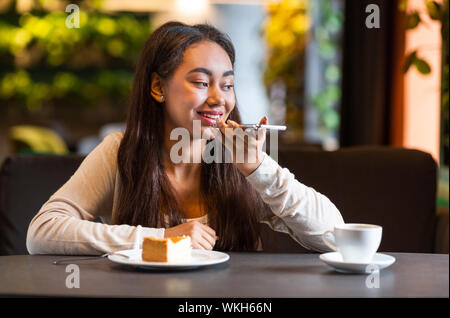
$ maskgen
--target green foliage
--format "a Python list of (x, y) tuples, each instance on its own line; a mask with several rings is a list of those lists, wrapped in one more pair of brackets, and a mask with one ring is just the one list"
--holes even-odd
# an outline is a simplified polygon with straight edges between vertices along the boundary
[[(317, 39), (319, 55), (325, 62), (324, 80), (326, 84), (322, 91), (311, 99), (317, 109), (322, 123), (322, 130), (329, 132), (336, 132), (339, 126), (339, 116), (336, 106), (339, 101), (341, 92), (338, 85), (341, 77), (341, 71), (335, 60), (340, 46), (339, 37), (343, 23), (342, 13), (334, 8), (331, 0), (310, 1), (300, 0), (284, 0), (279, 2), (270, 3), (267, 7), (269, 14), (264, 26), (264, 32), (269, 53), (268, 63), (264, 75), (264, 82), (268, 91), (273, 84), (281, 80), (286, 88), (286, 123), (290, 129), (296, 131), (296, 135), (301, 135), (303, 127), (303, 104), (305, 60), (305, 49), (311, 35)], [(308, 6), (320, 7), (321, 15), (320, 23), (311, 31), (311, 25), (308, 10)]]
[(303, 130), (303, 104), (305, 60), (305, 49), (308, 38), (308, 33), (310, 22), (307, 10), (309, 1), (305, 0), (284, 0), (277, 2), (269, 2), (266, 7), (268, 13), (267, 18), (264, 22), (262, 33), (266, 41), (268, 52), (267, 63), (264, 73), (264, 83), (269, 94), (272, 86), (277, 83), (282, 82), (285, 88), (286, 97), (284, 102), (286, 106), (286, 113), (285, 123), (289, 127), (289, 131), (297, 141), (301, 141)]
[(408, 54), (405, 60), (403, 68), (403, 73), (406, 73), (411, 66), (412, 64), (413, 66), (414, 61), (416, 58), (417, 51), (415, 49), (414, 51)]
[[(416, 49), (412, 52), (408, 53), (403, 66), (403, 72), (406, 73), (413, 64), (420, 73), (425, 75), (431, 73), (431, 67), (427, 61), (419, 57)], [(439, 21), (442, 23), (444, 19), (448, 19), (448, 15), (444, 15), (445, 5), (448, 7), (448, 0), (445, 0), (446, 4), (443, 5), (439, 4), (438, 2), (434, 1), (425, 0), (425, 2), (427, 13), (430, 19)], [(418, 11), (415, 10), (406, 14), (406, 29), (410, 30), (418, 27), (421, 22), (423, 22)], [(407, 0), (400, 1), (399, 9), (406, 12), (407, 4)]]
[(428, 74), (431, 72), (431, 68), (429, 64), (424, 60), (420, 58), (416, 57), (414, 61), (414, 64), (417, 70), (422, 74)]
[(324, 60), (325, 66), (325, 73), (324, 75), (325, 85), (321, 92), (312, 97), (312, 101), (319, 113), (325, 132), (331, 133), (336, 132), (339, 128), (340, 119), (337, 106), (341, 97), (341, 90), (338, 85), (341, 78), (341, 72), (340, 68), (335, 61), (340, 45), (340, 41), (339, 34), (342, 28), (343, 22), (343, 17), (341, 12), (333, 7), (333, 0), (321, 0), (314, 3), (320, 7), (321, 19), (317, 28), (315, 29), (314, 34), (318, 44), (320, 57)]
[(150, 33), (150, 29), (148, 15), (122, 14), (106, 14), (98, 10), (100, 1), (94, 2), (95, 6), (87, 6), (92, 2), (80, 1), (80, 28), (66, 28), (66, 20), (69, 14), (62, 11), (45, 11), (37, 4), (32, 11), (21, 14), (17, 12), (13, 1), (8, 11), (3, 13), (0, 19), (0, 105), (9, 106), (25, 108), (29, 112), (38, 112), (46, 102), (61, 107), (71, 105), (78, 107), (86, 107), (104, 104), (115, 106), (126, 98), (129, 92), (133, 73), (133, 66), (140, 49)]
[(431, 71), (431, 66), (425, 60), (418, 57), (417, 54), (417, 50), (414, 50), (414, 51), (407, 55), (403, 69), (403, 72), (406, 73), (411, 66), (414, 65), (420, 74), (429, 74)]
[(264, 24), (264, 28), (263, 33), (265, 37), (269, 53), (267, 66), (264, 73), (264, 82), (269, 90), (271, 85), (278, 80), (282, 80), (287, 87), (287, 90), (298, 90), (303, 84), (302, 77), (304, 70), (304, 52), (307, 41), (307, 33), (309, 26), (309, 18), (307, 12), (307, 1), (301, 0), (296, 0), (290, 1), (284, 0), (277, 3), (270, 3), (267, 7), (268, 17)]
[(413, 29), (417, 27), (421, 21), (419, 13), (416, 11), (414, 11), (406, 16), (406, 28), (409, 29)]
[(434, 20), (439, 20), (440, 22), (442, 15), (442, 8), (441, 4), (440, 4), (435, 1), (427, 1), (426, 4), (427, 11), (430, 18)]

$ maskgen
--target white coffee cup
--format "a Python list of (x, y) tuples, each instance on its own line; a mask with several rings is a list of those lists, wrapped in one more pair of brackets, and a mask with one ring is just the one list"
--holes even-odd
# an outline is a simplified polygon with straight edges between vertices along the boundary
[[(364, 263), (370, 262), (378, 249), (382, 238), (382, 227), (377, 225), (350, 223), (335, 226), (334, 231), (327, 231), (323, 233), (322, 238), (325, 244), (335, 251), (339, 252), (345, 262)], [(333, 234), (335, 245), (325, 236), (329, 233)]]

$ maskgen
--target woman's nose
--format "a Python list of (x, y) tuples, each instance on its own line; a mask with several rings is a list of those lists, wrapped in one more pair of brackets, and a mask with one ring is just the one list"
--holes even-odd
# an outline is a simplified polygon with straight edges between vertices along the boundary
[(225, 100), (224, 95), (219, 88), (214, 85), (208, 90), (208, 97), (207, 101), (209, 105), (225, 105)]

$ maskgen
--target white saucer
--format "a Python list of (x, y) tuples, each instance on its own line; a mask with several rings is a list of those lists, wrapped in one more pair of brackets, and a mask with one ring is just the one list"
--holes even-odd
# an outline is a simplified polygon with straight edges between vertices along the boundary
[(319, 258), (324, 262), (339, 272), (350, 273), (360, 273), (369, 274), (376, 270), (376, 269), (380, 270), (392, 265), (395, 261), (394, 257), (386, 254), (378, 253), (375, 254), (371, 262), (360, 263), (344, 262), (340, 253), (338, 252), (329, 252), (329, 253), (320, 254)]

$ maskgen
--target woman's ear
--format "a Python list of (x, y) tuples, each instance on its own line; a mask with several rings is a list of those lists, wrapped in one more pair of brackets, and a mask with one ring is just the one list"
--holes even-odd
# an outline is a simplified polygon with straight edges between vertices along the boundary
[(153, 74), (152, 72), (151, 83), (151, 94), (152, 96), (156, 101), (161, 103), (164, 102), (165, 98), (162, 86), (162, 79), (155, 71)]

